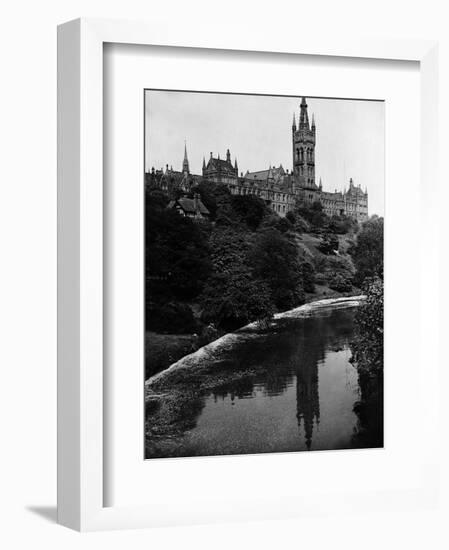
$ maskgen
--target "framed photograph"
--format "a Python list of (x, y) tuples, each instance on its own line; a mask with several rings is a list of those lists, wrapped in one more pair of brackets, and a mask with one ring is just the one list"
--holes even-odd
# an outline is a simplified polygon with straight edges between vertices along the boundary
[[(80, 530), (89, 530), (319, 515), (353, 510), (418, 509), (436, 505), (438, 493), (438, 377), (437, 326), (425, 320), (438, 317), (438, 250), (428, 245), (438, 231), (435, 209), (437, 134), (437, 56), (435, 43), (393, 41), (315, 42), (277, 35), (228, 37), (209, 31), (197, 40), (176, 26), (169, 33), (142, 23), (82, 19), (67, 23), (58, 28), (58, 517), (61, 524)], [(410, 295), (415, 297), (411, 316)]]

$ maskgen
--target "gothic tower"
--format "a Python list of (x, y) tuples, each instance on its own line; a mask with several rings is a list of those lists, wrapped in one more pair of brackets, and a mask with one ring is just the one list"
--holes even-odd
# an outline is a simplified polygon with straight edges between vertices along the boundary
[(298, 127), (296, 127), (295, 117), (293, 118), (292, 131), (293, 157), (293, 172), (297, 179), (299, 178), (301, 185), (307, 188), (315, 188), (315, 156), (316, 128), (314, 118), (312, 116), (312, 125), (310, 126), (309, 122), (306, 99), (304, 96), (301, 101)]
[(182, 170), (184, 174), (189, 174), (189, 164), (187, 154), (186, 144), (185, 142), (185, 147), (183, 164), (183, 168)]

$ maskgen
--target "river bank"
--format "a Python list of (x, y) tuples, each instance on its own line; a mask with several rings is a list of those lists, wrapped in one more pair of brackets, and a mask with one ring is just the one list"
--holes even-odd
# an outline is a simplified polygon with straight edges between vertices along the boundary
[[(159, 333), (152, 331), (147, 331), (145, 335), (145, 380), (163, 371), (182, 358), (203, 346), (197, 344), (201, 339), (195, 334), (181, 334)], [(331, 290), (328, 286), (315, 285), (315, 293), (306, 293), (305, 298), (305, 305), (325, 299), (347, 298), (349, 293), (343, 293)], [(218, 337), (223, 336), (223, 333), (217, 335)], [(195, 315), (200, 316), (197, 310)]]
[[(251, 332), (256, 331), (263, 332), (257, 322), (252, 322), (234, 332), (228, 333), (190, 354), (184, 356), (166, 369), (154, 375), (147, 380), (145, 384), (147, 389), (156, 385), (159, 387), (163, 383), (170, 380), (174, 374), (181, 370), (188, 369), (206, 357), (213, 355), (216, 350), (235, 344), (237, 341), (251, 337)], [(364, 295), (329, 298), (312, 302), (306, 303), (296, 308), (275, 314), (270, 324), (282, 319), (307, 317), (316, 313), (322, 313), (328, 310), (359, 306), (365, 299)]]

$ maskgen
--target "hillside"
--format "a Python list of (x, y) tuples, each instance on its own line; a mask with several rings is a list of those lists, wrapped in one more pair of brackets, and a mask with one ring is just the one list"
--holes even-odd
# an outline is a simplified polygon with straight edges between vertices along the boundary
[(320, 203), (298, 207), (282, 218), (273, 212), (263, 200), (253, 195), (232, 196), (226, 186), (209, 186), (198, 188), (202, 200), (211, 214), (211, 219), (198, 219), (179, 214), (172, 206), (169, 197), (158, 189), (147, 188), (145, 224), (146, 261), (145, 322), (147, 336), (146, 351), (146, 375), (150, 376), (191, 351), (254, 321), (265, 325), (278, 313), (321, 299), (358, 295), (365, 278), (382, 271), (382, 221), (374, 219), (361, 225), (351, 218), (344, 216), (326, 216)]

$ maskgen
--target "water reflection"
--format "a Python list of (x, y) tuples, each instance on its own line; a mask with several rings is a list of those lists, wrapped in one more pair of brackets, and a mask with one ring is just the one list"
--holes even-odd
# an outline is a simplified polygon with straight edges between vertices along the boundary
[[(380, 441), (370, 437), (370, 430), (360, 429), (365, 420), (356, 408), (361, 399), (357, 370), (350, 363), (350, 341), (353, 331), (353, 309), (335, 311), (306, 319), (280, 321), (265, 334), (254, 334), (228, 349), (220, 350), (204, 367), (200, 374), (191, 379), (188, 386), (178, 388), (177, 397), (164, 413), (164, 427), (157, 432), (158, 422), (156, 416), (149, 415), (150, 436), (147, 441), (147, 457), (231, 454), (351, 448), (357, 446), (377, 446)], [(376, 407), (363, 411), (377, 427), (381, 424), (379, 412)], [(365, 432), (362, 445), (358, 436), (361, 431)]]

